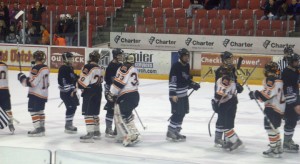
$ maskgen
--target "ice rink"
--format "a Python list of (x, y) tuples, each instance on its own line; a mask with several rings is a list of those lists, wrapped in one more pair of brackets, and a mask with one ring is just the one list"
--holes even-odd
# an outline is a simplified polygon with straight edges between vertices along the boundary
[[(86, 129), (81, 111), (81, 106), (78, 107), (74, 120), (74, 124), (79, 130), (77, 134), (68, 134), (64, 133), (65, 116), (65, 109), (64, 105), (58, 108), (60, 101), (56, 73), (50, 73), (50, 79), (49, 98), (45, 108), (46, 120), (46, 137), (33, 138), (27, 137), (27, 131), (33, 128), (30, 115), (27, 110), (27, 96), (28, 88), (22, 87), (17, 78), (18, 71), (9, 71), (9, 83), (12, 105), (12, 110), (15, 118), (20, 121), (20, 125), (15, 123), (16, 130), (14, 135), (11, 135), (8, 129), (0, 130), (0, 150), (2, 146), (41, 149), (47, 149), (53, 152), (58, 151), (69, 152), (84, 152), (88, 155), (83, 158), (71, 156), (70, 158), (80, 163), (97, 163), (97, 159), (87, 156), (91, 153), (97, 153), (108, 161), (103, 163), (109, 163), (110, 158), (115, 163), (126, 163), (129, 158), (133, 159), (131, 163), (210, 163), (250, 163), (254, 164), (263, 163), (299, 163), (300, 159), (299, 153), (295, 154), (284, 153), (280, 159), (263, 158), (262, 152), (268, 149), (268, 138), (263, 126), (263, 115), (256, 103), (248, 98), (248, 90), (244, 86), (244, 92), (238, 96), (239, 101), (235, 124), (235, 129), (240, 138), (244, 142), (245, 148), (232, 152), (225, 151), (214, 147), (214, 137), (209, 137), (208, 130), (208, 122), (213, 112), (211, 108), (210, 101), (213, 97), (213, 84), (205, 82), (201, 83), (201, 88), (190, 96), (190, 113), (184, 118), (182, 134), (187, 136), (187, 142), (172, 143), (165, 140), (168, 123), (168, 119), (170, 116), (170, 105), (168, 97), (168, 81), (162, 80), (140, 80), (140, 102), (137, 111), (147, 129), (144, 130), (136, 118), (136, 124), (139, 129), (142, 136), (142, 142), (132, 147), (125, 147), (111, 139), (105, 138), (103, 134), (105, 130), (105, 117), (106, 111), (102, 110), (106, 101), (103, 96), (100, 113), (102, 138), (94, 143), (79, 143), (79, 136), (86, 134)], [(300, 123), (295, 129), (294, 139), (296, 143), (300, 144)], [(216, 114), (211, 125), (212, 135), (214, 136), (216, 118)], [(250, 86), (251, 89), (261, 89), (261, 86)], [(283, 137), (283, 125), (280, 129)], [(72, 162), (60, 162), (63, 164)], [(32, 153), (29, 155), (33, 156), (36, 154)], [(28, 76), (28, 71), (24, 73)], [(12, 154), (12, 159), (15, 155), (16, 154)], [(0, 164), (2, 164), (0, 157)]]

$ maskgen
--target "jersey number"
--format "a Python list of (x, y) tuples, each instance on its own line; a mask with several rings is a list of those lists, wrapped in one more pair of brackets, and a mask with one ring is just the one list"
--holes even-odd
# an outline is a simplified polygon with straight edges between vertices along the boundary
[(134, 81), (130, 83), (134, 86), (136, 86), (137, 85), (139, 81), (138, 82), (138, 77), (136, 73), (132, 73), (131, 76), (132, 77), (134, 77)]
[(5, 71), (1, 71), (0, 74), (0, 81), (2, 79), (6, 79), (6, 72)]

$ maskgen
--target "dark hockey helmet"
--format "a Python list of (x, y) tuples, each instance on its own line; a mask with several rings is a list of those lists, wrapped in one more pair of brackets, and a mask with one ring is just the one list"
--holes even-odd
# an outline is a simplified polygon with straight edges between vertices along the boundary
[(35, 62), (38, 61), (40, 61), (44, 63), (46, 60), (46, 56), (45, 52), (38, 50), (33, 53), (33, 58)]
[(278, 76), (280, 71), (279, 68), (278, 64), (275, 62), (271, 61), (267, 63), (266, 62), (264, 69), (264, 74), (266, 77), (271, 76)]
[(289, 46), (285, 46), (284, 49), (284, 54), (287, 55), (292, 54), (293, 53), (293, 49)]
[(289, 65), (292, 66), (293, 64), (293, 62), (298, 61), (299, 61), (300, 57), (297, 53), (293, 53), (291, 54), (290, 54), (286, 56), (286, 60), (287, 60)]
[(124, 52), (122, 49), (118, 48), (112, 50), (113, 58), (116, 59), (117, 59), (117, 55), (125, 53)]
[(125, 63), (134, 64), (135, 62), (135, 58), (134, 54), (128, 54), (125, 58)]
[(74, 55), (70, 52), (64, 52), (62, 55), (62, 59), (64, 63), (69, 64), (72, 62), (73, 62), (73, 57)]
[(232, 65), (233, 63), (233, 54), (230, 52), (226, 51), (222, 53), (221, 54), (221, 59), (223, 64), (226, 65)]
[(93, 62), (98, 63), (100, 59), (100, 55), (98, 51), (96, 50), (95, 50), (89, 54), (89, 62)]
[(190, 55), (190, 52), (185, 48), (180, 49), (178, 52), (180, 60), (183, 56), (187, 55)]

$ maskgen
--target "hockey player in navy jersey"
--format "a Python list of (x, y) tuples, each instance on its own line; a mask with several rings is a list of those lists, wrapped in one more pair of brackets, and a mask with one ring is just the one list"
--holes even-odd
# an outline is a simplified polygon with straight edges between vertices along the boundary
[(8, 125), (9, 129), (12, 133), (13, 134), (15, 130), (13, 123), (13, 116), (11, 108), (10, 94), (9, 90), (8, 81), (8, 67), (5, 62), (1, 62), (2, 54), (0, 51), (0, 106), (6, 113), (9, 118)]
[(134, 66), (135, 60), (135, 56), (132, 54), (128, 54), (130, 55), (126, 56), (124, 62), (120, 68), (117, 71), (116, 77), (115, 77), (110, 89), (108, 96), (109, 101), (115, 102), (114, 113), (114, 119), (117, 129), (117, 134), (116, 139), (118, 142), (122, 142), (124, 146), (134, 145), (140, 141), (140, 134), (134, 122), (134, 117), (133, 110), (138, 106), (140, 97), (139, 95), (138, 88), (139, 84), (138, 71)]
[[(281, 120), (283, 116), (285, 109), (286, 104), (285, 103), (285, 99), (283, 91), (283, 81), (279, 79), (279, 72), (278, 64), (270, 60), (265, 66), (264, 71), (265, 78), (263, 81), (263, 90), (259, 91), (252, 91), (249, 93), (250, 99), (258, 99), (264, 101), (265, 105), (264, 114), (265, 112), (264, 125), (265, 129), (267, 132), (269, 140), (269, 149), (263, 152), (263, 155), (267, 157), (278, 157), (282, 154), (282, 150), (280, 132)], [(273, 127), (275, 129), (272, 129), (272, 125)]]
[(173, 64), (170, 71), (169, 80), (169, 98), (171, 105), (171, 111), (172, 115), (170, 119), (170, 122), (168, 126), (168, 130), (166, 135), (166, 139), (170, 141), (184, 141), (186, 140), (186, 136), (182, 135), (180, 132), (182, 128), (182, 126), (183, 120), (186, 114), (189, 113), (189, 101), (187, 93), (188, 89), (191, 88), (195, 90), (199, 90), (200, 86), (199, 84), (194, 82), (191, 80), (190, 71), (189, 58), (190, 60), (190, 53), (187, 49), (183, 48), (178, 51), (179, 57), (179, 61)]
[(287, 56), (292, 54), (294, 53), (292, 48), (289, 46), (285, 46), (283, 51), (284, 53), (284, 55), (282, 59), (280, 59), (277, 63), (280, 71), (282, 74), (282, 72), (284, 69), (285, 68), (288, 66)]
[(284, 92), (286, 99), (286, 107), (284, 117), (285, 121), (284, 130), (284, 137), (283, 148), (285, 152), (293, 152), (295, 153), (299, 151), (299, 145), (294, 143), (293, 138), (294, 133), (298, 118), (299, 115), (295, 112), (300, 108), (299, 89), (299, 61), (300, 57), (297, 53), (293, 53), (289, 55), (288, 54), (286, 58), (288, 62), (288, 66), (284, 69), (282, 73), (281, 78), (284, 84), (283, 87)]
[(102, 85), (103, 79), (102, 70), (98, 64), (100, 57), (100, 55), (98, 51), (94, 51), (89, 54), (89, 59), (88, 64), (84, 65), (81, 72), (80, 76), (78, 80), (78, 87), (83, 90), (82, 91), (83, 102), (82, 105), (82, 115), (84, 115), (85, 122), (86, 124), (87, 134), (83, 136), (80, 137), (80, 142), (91, 143), (89, 142), (94, 142), (94, 139), (100, 139), (101, 134), (100, 131), (99, 117), (100, 111), (100, 107), (102, 95)]
[[(225, 51), (225, 52), (221, 54), (222, 64), (216, 71), (215, 95), (212, 101), (213, 108), (218, 115), (218, 118), (216, 123), (215, 142), (215, 147), (221, 147), (226, 149), (233, 150), (237, 148), (242, 145), (242, 142), (237, 135), (234, 130), (234, 123), (237, 107), (238, 102), (236, 93), (240, 93), (243, 91), (243, 87), (237, 82), (236, 70), (233, 64), (233, 54), (229, 52)], [(225, 141), (222, 140), (223, 132), (225, 135)]]
[(124, 52), (122, 49), (117, 48), (112, 50), (113, 58), (113, 60), (111, 61), (106, 69), (105, 77), (104, 79), (106, 83), (104, 86), (105, 90), (105, 97), (107, 101), (103, 109), (107, 111), (105, 120), (106, 124), (105, 136), (109, 138), (113, 138), (115, 136), (115, 132), (112, 130), (112, 126), (114, 113), (114, 103), (109, 101), (107, 98), (111, 86), (113, 82), (117, 72), (118, 68), (122, 65)]
[(46, 54), (42, 51), (37, 51), (33, 53), (33, 58), (35, 60), (31, 63), (35, 64), (31, 69), (29, 77), (28, 77), (23, 73), (22, 72), (18, 74), (18, 79), (24, 87), (29, 87), (28, 99), (29, 97), (28, 106), (28, 111), (29, 111), (32, 118), (32, 119), (34, 130), (30, 131), (28, 131), (28, 136), (31, 137), (37, 137), (44, 136), (45, 134), (45, 115), (44, 111), (46, 102), (47, 102), (48, 97), (49, 77), (50, 70), (49, 72), (48, 66), (44, 64), (46, 60)]
[(77, 90), (76, 85), (77, 80), (79, 77), (78, 75), (74, 73), (74, 70), (72, 65), (73, 61), (73, 54), (69, 52), (64, 52), (62, 55), (62, 59), (64, 64), (59, 68), (58, 77), (58, 81), (60, 93), (60, 97), (63, 101), (65, 105), (66, 109), (66, 114), (65, 121), (66, 119), (65, 128), (65, 133), (71, 133), (69, 134), (75, 133), (77, 132), (77, 128), (73, 125), (73, 120), (77, 107), (79, 104), (79, 100), (76, 93)]

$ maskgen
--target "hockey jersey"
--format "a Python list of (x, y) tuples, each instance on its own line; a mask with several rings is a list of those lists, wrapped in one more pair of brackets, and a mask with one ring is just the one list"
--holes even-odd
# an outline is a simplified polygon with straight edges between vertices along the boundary
[(299, 82), (299, 73), (298, 69), (290, 68), (292, 67), (288, 66), (283, 71), (281, 75), (281, 78), (283, 82), (283, 88), (284, 94), (286, 98), (286, 103), (288, 104), (295, 103), (297, 99), (297, 95), (299, 94), (299, 90), (298, 86)]
[(115, 78), (118, 68), (123, 64), (119, 63), (110, 62), (107, 68), (106, 67), (105, 77), (104, 79), (106, 83), (105, 88), (106, 91), (109, 91), (111, 84), (112, 86), (113, 80)]
[(222, 79), (223, 81), (223, 78), (219, 78), (216, 83), (216, 87), (215, 98), (216, 101), (219, 101), (220, 105), (222, 103), (224, 103), (228, 101), (235, 96), (236, 92), (236, 83), (234, 81), (230, 80), (229, 85), (227, 85), (227, 86), (223, 84)]
[(265, 107), (271, 108), (275, 111), (281, 114), (284, 114), (286, 104), (285, 103), (285, 97), (283, 91), (283, 81), (278, 79), (274, 81), (275, 80), (270, 80), (267, 78), (266, 77), (263, 81), (263, 85), (264, 89), (258, 93), (256, 93), (257, 97), (265, 103)]
[(28, 80), (24, 80), (22, 84), (25, 86), (29, 86), (29, 92), (28, 97), (36, 97), (45, 100), (47, 100), (48, 96), (49, 78), (49, 74), (50, 72), (47, 66), (47, 65), (42, 64), (38, 64), (38, 65), (33, 66), (30, 72), (30, 74)]
[(77, 76), (74, 72), (73, 66), (63, 65), (59, 68), (58, 76), (58, 80), (59, 88), (61, 92), (66, 92), (73, 91), (75, 89), (76, 85), (76, 83), (78, 75)]
[(3, 89), (8, 89), (8, 69), (6, 64), (2, 62), (0, 62), (0, 87), (1, 91)]
[(190, 69), (190, 65), (188, 64), (183, 65), (181, 62), (176, 62), (176, 63), (172, 65), (170, 72), (169, 79), (169, 93), (170, 99), (172, 96), (183, 97), (187, 96), (188, 87), (192, 81), (189, 73)]
[(95, 91), (102, 88), (101, 83), (102, 85), (103, 79), (102, 70), (99, 65), (93, 64), (86, 64), (82, 69), (82, 71), (78, 80), (79, 88), (82, 89), (95, 89)]
[(118, 68), (116, 76), (111, 86), (110, 91), (113, 95), (117, 95), (119, 97), (127, 93), (136, 92), (138, 91), (138, 87), (139, 83), (138, 73), (137, 69), (133, 66), (125, 65), (125, 64)]

